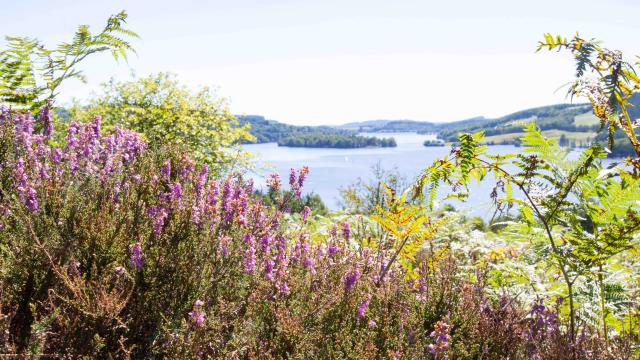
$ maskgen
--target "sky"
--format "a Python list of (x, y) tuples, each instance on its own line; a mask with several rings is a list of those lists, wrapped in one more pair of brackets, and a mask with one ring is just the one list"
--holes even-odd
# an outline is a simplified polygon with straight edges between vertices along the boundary
[(64, 104), (75, 98), (81, 100), (100, 92), (100, 84), (110, 79), (130, 80), (132, 75), (143, 76), (163, 71), (175, 73), (181, 82), (190, 87), (210, 86), (227, 99), (234, 114), (256, 114), (291, 124), (332, 124), (379, 119), (408, 119), (439, 122), (458, 120), (477, 116), (496, 117), (523, 109), (568, 101), (563, 86), (573, 79), (573, 61), (568, 53), (535, 53), (536, 46), (546, 32), (571, 36), (578, 32), (584, 37), (601, 39), (605, 47), (622, 50), (628, 60), (640, 53), (638, 44), (640, 0), (581, 1), (453, 0), (324, 0), (320, 1), (264, 0), (205, 1), (123, 0), (1, 0), (0, 34), (36, 37), (49, 46), (70, 39), (78, 24), (87, 24), (97, 33), (110, 15), (124, 9), (129, 13), (128, 26), (142, 37), (132, 42), (138, 53), (125, 62), (118, 63), (105, 53), (80, 64), (88, 80), (86, 84), (73, 80), (63, 86), (58, 103)]

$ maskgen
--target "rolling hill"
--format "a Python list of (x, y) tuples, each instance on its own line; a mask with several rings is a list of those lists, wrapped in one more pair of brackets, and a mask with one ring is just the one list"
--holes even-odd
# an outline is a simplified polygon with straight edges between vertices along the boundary
[[(238, 117), (241, 123), (248, 123), (252, 126), (250, 132), (257, 138), (257, 142), (276, 142), (284, 146), (343, 147), (384, 146), (394, 146), (395, 142), (377, 142), (366, 137), (356, 136), (360, 132), (375, 132), (379, 133), (400, 132), (436, 133), (443, 142), (456, 142), (459, 133), (485, 131), (485, 143), (492, 145), (505, 144), (518, 144), (523, 133), (523, 125), (530, 122), (535, 122), (545, 135), (559, 140), (562, 145), (577, 147), (587, 146), (593, 142), (606, 140), (605, 134), (597, 134), (600, 127), (599, 120), (593, 115), (591, 105), (586, 103), (579, 104), (558, 104), (527, 109), (496, 118), (487, 118), (480, 116), (452, 122), (444, 123), (410, 120), (388, 120), (382, 119), (348, 123), (338, 126), (297, 126), (285, 124), (256, 115)], [(634, 106), (628, 110), (632, 118), (640, 118), (640, 94), (634, 94), (630, 101)], [(631, 151), (622, 145), (613, 151), (615, 155), (624, 155)]]

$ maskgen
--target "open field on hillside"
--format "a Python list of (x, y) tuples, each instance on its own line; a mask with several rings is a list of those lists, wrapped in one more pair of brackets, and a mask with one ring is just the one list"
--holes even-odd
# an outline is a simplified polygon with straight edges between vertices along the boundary
[[(585, 142), (589, 140), (594, 138), (596, 134), (592, 132), (572, 132), (560, 130), (547, 130), (542, 132), (544, 136), (556, 139), (558, 139), (564, 134), (568, 141)], [(502, 134), (498, 135), (488, 136), (484, 138), (484, 143), (496, 144), (511, 143), (520, 138), (524, 135), (524, 132), (518, 132), (516, 133)]]
[(584, 125), (588, 126), (595, 125), (599, 124), (599, 119), (591, 112), (589, 112), (584, 114), (578, 115), (574, 117), (574, 122), (576, 126)]

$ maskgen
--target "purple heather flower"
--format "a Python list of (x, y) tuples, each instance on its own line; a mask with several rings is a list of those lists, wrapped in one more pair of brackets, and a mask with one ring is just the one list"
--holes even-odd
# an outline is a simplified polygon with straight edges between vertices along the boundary
[(26, 198), (25, 203), (28, 209), (33, 213), (37, 212), (39, 207), (39, 203), (37, 197), (36, 191), (33, 187), (29, 187), (27, 190), (27, 194)]
[(264, 223), (266, 219), (266, 215), (262, 209), (262, 205), (260, 204), (256, 204), (258, 205), (254, 205), (255, 209), (253, 212), (255, 215), (255, 223), (256, 227), (261, 228), (262, 228)]
[(191, 214), (191, 220), (194, 224), (199, 226), (201, 225), (201, 221), (202, 211), (201, 207), (197, 205), (193, 205), (192, 207)]
[(143, 256), (142, 251), (141, 244), (142, 243), (138, 242), (134, 245), (130, 246), (129, 251), (130, 249), (130, 261), (132, 264), (136, 266), (137, 271), (142, 271), (143, 265)]
[(331, 228), (329, 230), (329, 235), (335, 238), (336, 236), (337, 238), (337, 227), (334, 223)]
[(316, 258), (318, 262), (322, 262), (326, 254), (326, 249), (325, 251), (324, 247), (319, 247), (317, 248), (316, 249)]
[(333, 244), (330, 244), (327, 249), (327, 253), (328, 253), (330, 257), (335, 257), (335, 256), (340, 250), (341, 249), (337, 246)]
[(274, 277), (273, 276), (273, 272), (274, 266), (273, 262), (270, 258), (266, 258), (264, 262), (264, 274), (266, 278), (270, 281), (273, 281)]
[(179, 207), (181, 205), (182, 193), (182, 187), (181, 183), (177, 182), (170, 185), (169, 184), (170, 192), (170, 198), (173, 203), (177, 203)]
[(203, 189), (208, 175), (209, 167), (207, 164), (204, 164), (199, 174), (195, 187), (196, 193), (198, 197), (201, 197), (203, 193)]
[(277, 211), (271, 222), (270, 227), (271, 230), (276, 230), (280, 224), (281, 212)]
[(119, 202), (120, 198), (121, 188), (120, 183), (116, 183), (114, 186), (113, 191), (113, 195), (112, 199), (114, 204), (120, 203)]
[(351, 236), (351, 231), (350, 224), (346, 221), (341, 224), (342, 226), (342, 233), (345, 240), (349, 240)]
[(312, 257), (307, 256), (304, 260), (303, 265), (305, 269), (309, 269), (313, 272), (315, 272), (314, 268), (315, 264), (315, 259)]
[(187, 157), (183, 157), (182, 160), (183, 164), (178, 169), (178, 174), (184, 179), (185, 179), (189, 178), (189, 175), (194, 172), (195, 166), (195, 162), (189, 158)]
[(50, 109), (52, 105), (52, 101), (48, 100), (46, 105), (42, 108), (42, 110), (40, 118), (42, 122), (43, 128), (43, 135), (46, 137), (50, 137), (53, 133), (53, 123), (51, 117)]
[(559, 331), (558, 327), (559, 327), (557, 320), (557, 315), (553, 310), (549, 309), (543, 304), (542, 300), (539, 300), (532, 308), (529, 314), (531, 321), (526, 335), (529, 341), (534, 342), (539, 341), (547, 337), (553, 336), (555, 334)]
[(260, 244), (263, 251), (263, 252), (268, 253), (270, 249), (271, 237), (271, 235), (267, 234), (260, 239)]
[(304, 165), (299, 171), (298, 184), (298, 188), (302, 189), (306, 178), (306, 176), (309, 172), (309, 170), (308, 166)]
[(161, 170), (161, 174), (164, 179), (169, 179), (171, 175), (171, 164), (169, 160), (167, 160)]
[(311, 213), (311, 209), (307, 206), (306, 205), (300, 213), (301, 216), (303, 220), (304, 221), (306, 222), (307, 221), (310, 214)]
[(100, 115), (96, 115), (94, 119), (93, 126), (93, 134), (96, 139), (101, 137), (101, 117)]
[(256, 253), (253, 244), (249, 244), (244, 256), (245, 260), (244, 270), (242, 270), (246, 273), (251, 273), (255, 270), (256, 264)]
[(377, 325), (376, 321), (372, 320), (369, 320), (368, 323), (368, 327), (373, 329), (377, 327)]
[(356, 269), (355, 269), (346, 274), (344, 278), (344, 282), (345, 290), (347, 291), (351, 291), (360, 277), (360, 272)]
[(254, 183), (253, 179), (250, 179), (246, 182), (245, 187), (245, 193), (250, 194), (254, 193), (253, 192), (254, 187)]
[(17, 184), (16, 188), (20, 197), (20, 198), (27, 208), (33, 213), (38, 212), (39, 204), (36, 191), (33, 186), (28, 180), (26, 172), (24, 160), (22, 159), (18, 159), (15, 165), (14, 174)]
[(197, 310), (194, 310), (188, 313), (188, 314), (191, 321), (193, 325), (197, 328), (202, 328), (205, 324), (206, 319), (205, 318), (205, 313), (201, 311)]
[(369, 301), (367, 300), (365, 300), (359, 305), (356, 314), (356, 319), (359, 320), (364, 316), (367, 310), (369, 305)]
[(209, 207), (213, 208), (217, 205), (219, 193), (219, 185), (217, 181), (213, 180), (209, 182), (209, 191), (207, 197), (207, 203)]
[(229, 176), (225, 181), (223, 189), (222, 200), (222, 207), (223, 217), (226, 222), (232, 222), (234, 214), (233, 213), (233, 207), (232, 205), (234, 192), (233, 191), (233, 184), (232, 180)]
[(51, 153), (51, 158), (54, 164), (57, 165), (61, 163), (63, 155), (61, 149), (57, 148), (55, 148)]
[(28, 180), (27, 177), (26, 173), (24, 160), (21, 158), (16, 161), (14, 172), (14, 177), (15, 177), (17, 181), (19, 186), (26, 186)]
[(296, 170), (293, 168), (291, 168), (290, 171), (289, 180), (289, 184), (292, 190), (293, 189), (297, 187), (297, 185)]
[(222, 236), (219, 241), (220, 246), (222, 251), (222, 255), (225, 257), (228, 257), (229, 253), (228, 245), (230, 240), (232, 240), (227, 236)]
[(435, 324), (434, 331), (429, 335), (436, 340), (435, 344), (430, 344), (428, 347), (430, 352), (435, 355), (435, 359), (448, 359), (447, 353), (449, 348), (449, 344), (450, 338), (449, 334), (450, 326), (443, 321), (439, 321)]
[(281, 181), (279, 175), (276, 173), (272, 173), (274, 174), (270, 174), (266, 182), (266, 183), (270, 189), (274, 192), (278, 192), (280, 189), (281, 185)]
[(290, 290), (287, 283), (286, 282), (282, 282), (278, 288), (280, 293), (284, 295), (288, 295), (290, 292)]
[(160, 236), (166, 219), (168, 215), (167, 210), (163, 207), (153, 207), (148, 210), (149, 215), (153, 220), (153, 233), (156, 238)]
[(66, 152), (70, 152), (74, 150), (77, 144), (77, 140), (76, 136), (79, 130), (79, 124), (74, 122), (68, 127), (67, 132), (66, 140), (67, 144), (65, 151)]

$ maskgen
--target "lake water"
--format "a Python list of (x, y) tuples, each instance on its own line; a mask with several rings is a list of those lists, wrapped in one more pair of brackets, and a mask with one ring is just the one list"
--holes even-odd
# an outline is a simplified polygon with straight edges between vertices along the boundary
[[(394, 148), (327, 149), (280, 147), (275, 143), (245, 145), (245, 149), (254, 154), (258, 165), (263, 169), (254, 174), (257, 188), (264, 187), (264, 174), (277, 171), (285, 183), (291, 168), (299, 168), (306, 164), (311, 170), (305, 185), (305, 193), (312, 192), (319, 194), (327, 206), (333, 210), (339, 210), (339, 188), (355, 182), (359, 177), (366, 181), (372, 178), (372, 167), (379, 163), (383, 169), (396, 169), (409, 180), (414, 179), (421, 171), (435, 160), (443, 157), (450, 152), (450, 146), (434, 147), (424, 147), (423, 142), (429, 139), (435, 139), (435, 135), (421, 135), (413, 133), (373, 133), (364, 135), (382, 137), (395, 137), (398, 146)], [(492, 213), (489, 195), (495, 183), (492, 177), (473, 189), (466, 203), (447, 201), (459, 209), (467, 210), (471, 215), (479, 215), (487, 219)], [(490, 153), (503, 154), (518, 151), (519, 148), (509, 145), (490, 146)]]

